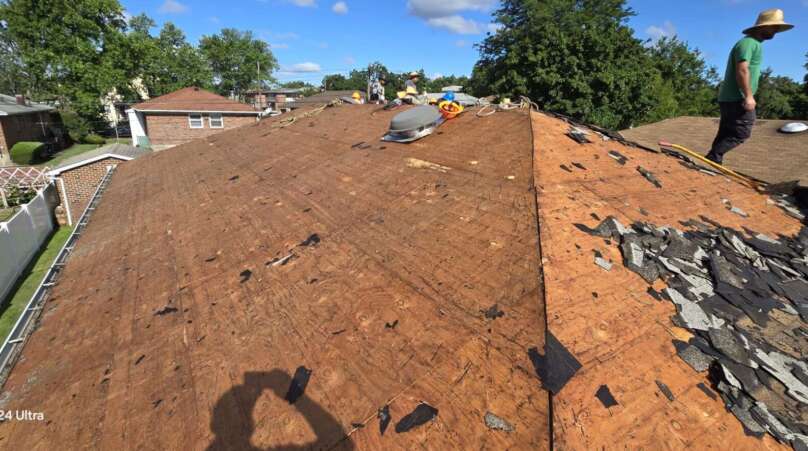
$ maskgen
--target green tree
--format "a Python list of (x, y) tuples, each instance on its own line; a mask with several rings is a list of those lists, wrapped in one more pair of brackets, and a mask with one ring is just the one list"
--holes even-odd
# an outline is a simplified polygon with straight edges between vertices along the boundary
[(277, 62), (266, 42), (256, 39), (250, 31), (240, 31), (230, 28), (221, 29), (220, 34), (209, 36), (203, 36), (200, 42), (200, 50), (207, 60), (213, 72), (215, 89), (221, 94), (225, 95), (233, 93), (239, 95), (246, 91), (259, 85), (267, 85), (275, 80), (271, 75), (277, 67)]
[(622, 128), (649, 120), (658, 108), (659, 90), (664, 85), (661, 75), (643, 42), (635, 38), (626, 20), (634, 14), (624, 0), (503, 0), (494, 16), (501, 29), (487, 37), (478, 47), (481, 56), (473, 71), (470, 91), (478, 95), (497, 94), (512, 97), (527, 95), (546, 109), (565, 113), (582, 120), (610, 128)]
[(700, 51), (689, 47), (687, 43), (681, 41), (676, 38), (664, 37), (648, 48), (651, 58), (661, 77), (661, 83), (658, 87), (659, 105), (671, 104), (672, 110), (665, 112), (655, 109), (648, 119), (653, 121), (682, 115), (701, 116), (710, 116), (718, 114), (717, 96), (718, 92), (717, 86), (720, 80), (716, 69), (707, 66)]
[[(119, 53), (114, 48), (125, 27), (121, 6), (117, 0), (8, 0), (0, 4), (0, 33), (6, 49), (10, 49), (15, 69), (26, 76), (24, 89), (36, 99), (57, 99), (63, 107), (70, 108), (87, 120), (96, 120), (101, 110), (100, 97), (122, 82), (122, 70), (111, 70)], [(7, 57), (3, 64), (9, 64)]]
[(795, 119), (804, 118), (805, 88), (789, 77), (774, 75), (772, 69), (768, 68), (762, 72), (756, 97), (758, 104), (758, 117), (766, 119)]
[(130, 35), (134, 39), (139, 41), (142, 46), (142, 51), (151, 57), (141, 60), (146, 62), (143, 67), (142, 80), (151, 97), (162, 95), (185, 87), (194, 86), (210, 89), (213, 85), (213, 73), (206, 59), (198, 49), (187, 42), (184, 33), (171, 22), (166, 22), (156, 38), (151, 37), (141, 24), (136, 23)]

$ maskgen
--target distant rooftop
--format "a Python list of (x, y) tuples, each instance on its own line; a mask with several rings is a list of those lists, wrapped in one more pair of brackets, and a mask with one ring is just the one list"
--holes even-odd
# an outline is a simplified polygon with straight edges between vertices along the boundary
[(188, 87), (133, 105), (132, 109), (139, 111), (156, 112), (196, 112), (257, 113), (252, 106), (232, 100), (206, 90), (196, 87)]
[[(785, 134), (778, 131), (783, 125), (796, 121), (786, 120), (757, 120), (750, 139), (746, 143), (725, 155), (724, 162), (728, 167), (768, 183), (779, 183), (802, 180), (808, 182), (808, 133), (796, 134)], [(651, 148), (658, 148), (658, 141), (663, 140), (682, 145), (702, 155), (707, 154), (718, 129), (719, 122), (718, 118), (682, 116), (622, 131), (620, 135)]]
[(19, 104), (15, 96), (0, 94), (0, 116), (7, 116), (25, 114), (40, 112), (48, 112), (56, 110), (53, 107), (43, 104), (27, 101), (26, 104)]
[(70, 169), (97, 161), (106, 158), (117, 158), (123, 160), (131, 160), (150, 152), (150, 150), (145, 149), (123, 144), (116, 143), (107, 145), (98, 148), (66, 159), (50, 172), (57, 174)]

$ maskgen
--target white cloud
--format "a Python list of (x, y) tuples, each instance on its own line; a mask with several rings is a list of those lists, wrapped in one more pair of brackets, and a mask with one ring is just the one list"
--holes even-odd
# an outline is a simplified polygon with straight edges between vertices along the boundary
[(498, 0), (408, 0), (407, 5), (410, 14), (425, 20), (428, 25), (458, 34), (480, 34), (485, 27), (490, 30), (490, 26), (485, 26), (473, 20), (463, 17), (459, 13), (466, 11), (488, 11), (496, 4)]
[(165, 0), (163, 4), (158, 8), (158, 12), (162, 14), (174, 14), (187, 12), (190, 8), (176, 0)]
[(343, 15), (348, 13), (348, 8), (347, 4), (343, 1), (338, 1), (332, 6), (332, 10), (334, 13)]
[(499, 23), (490, 23), (486, 25), (487, 31), (493, 34), (495, 34), (505, 26)]
[(297, 6), (304, 7), (315, 7), (316, 5), (315, 0), (289, 0), (291, 3)]
[(475, 21), (467, 19), (459, 15), (453, 15), (451, 16), (431, 18), (427, 19), (427, 24), (435, 28), (441, 28), (457, 34), (480, 34), (480, 24)]
[(480, 11), (488, 11), (496, 2), (496, 0), (409, 0), (407, 5), (411, 14), (425, 19), (445, 17), (450, 16), (462, 11), (469, 11), (473, 10)]
[(303, 62), (305, 63), (292, 64), (294, 65), (284, 67), (281, 72), (292, 73), (314, 73), (321, 72), (321, 67), (319, 64), (311, 62)]
[(650, 37), (652, 42), (656, 42), (665, 37), (670, 38), (676, 35), (677, 31), (674, 25), (669, 21), (665, 21), (662, 26), (657, 26), (653, 25), (648, 27), (645, 31)]

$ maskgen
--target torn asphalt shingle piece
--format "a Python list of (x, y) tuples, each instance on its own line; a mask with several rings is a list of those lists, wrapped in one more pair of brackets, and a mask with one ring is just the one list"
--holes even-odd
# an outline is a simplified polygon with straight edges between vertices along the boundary
[(252, 271), (248, 269), (244, 269), (239, 275), (240, 279), (240, 283), (244, 283), (248, 281), (252, 276)]
[(640, 275), (647, 283), (652, 283), (658, 279), (660, 275), (659, 267), (653, 261), (645, 259), (645, 252), (639, 243), (640, 241), (635, 235), (626, 235), (620, 247), (623, 257), (625, 266), (629, 269)]
[(582, 366), (578, 360), (561, 344), (553, 334), (548, 331), (546, 334), (546, 341), (543, 355), (539, 353), (537, 348), (530, 348), (528, 354), (541, 381), (543, 386), (553, 394), (558, 394), (566, 384)]
[(284, 399), (290, 404), (294, 404), (301, 396), (303, 396), (311, 375), (312, 371), (304, 366), (300, 366), (296, 370)]
[(608, 153), (609, 156), (614, 159), (621, 165), (625, 165), (628, 160), (628, 158), (616, 151), (612, 150), (611, 149)]
[(661, 182), (657, 179), (653, 173), (641, 167), (642, 166), (637, 166), (636, 169), (642, 176), (660, 190), (662, 187)]
[(587, 170), (587, 168), (583, 165), (580, 163), (576, 162), (572, 162), (571, 164), (579, 169), (583, 170)]
[(606, 385), (601, 385), (597, 391), (595, 395), (601, 402), (605, 408), (609, 408), (618, 405), (618, 403), (610, 391), (609, 387)]
[(613, 265), (612, 263), (606, 260), (597, 254), (594, 259), (595, 264), (597, 265), (606, 271), (610, 271)]
[(570, 168), (565, 165), (561, 164), (563, 165), (560, 165), (560, 168), (565, 171), (571, 173), (573, 172)]
[(765, 403), (757, 402), (755, 406), (751, 408), (751, 414), (754, 420), (776, 438), (780, 441), (786, 443), (790, 442), (793, 438), (793, 433), (769, 411)]
[(507, 421), (500, 417), (490, 412), (486, 412), (484, 416), (484, 420), (486, 425), (489, 429), (496, 430), (501, 430), (507, 432), (512, 432), (516, 429)]
[(311, 234), (308, 238), (299, 244), (300, 248), (301, 247), (315, 246), (321, 242), (321, 239), (318, 234), (314, 233), (316, 234)]
[(677, 355), (686, 363), (697, 372), (702, 372), (707, 371), (714, 360), (715, 359), (704, 353), (695, 346), (681, 341), (675, 340), (674, 345), (677, 351)]
[(721, 327), (723, 322), (719, 323), (720, 320), (705, 313), (701, 307), (695, 302), (691, 301), (682, 295), (676, 290), (672, 288), (667, 288), (664, 292), (669, 299), (676, 305), (679, 316), (682, 320), (690, 329), (707, 331), (711, 328)]
[(752, 364), (746, 351), (736, 338), (732, 331), (725, 327), (721, 328), (713, 328), (708, 331), (708, 336), (713, 347), (737, 363), (748, 366)]
[(717, 399), (717, 395), (708, 387), (703, 383), (700, 383), (696, 385), (703, 393), (712, 399), (715, 400)]
[(670, 389), (667, 385), (662, 382), (658, 380), (655, 380), (656, 385), (667, 399), (672, 402), (675, 401), (675, 397)]
[(395, 426), (396, 433), (402, 433), (407, 432), (415, 428), (431, 421), (438, 416), (438, 409), (435, 408), (426, 403), (421, 402), (413, 411), (402, 418)]
[(592, 142), (589, 140), (585, 131), (575, 128), (571, 128), (567, 134), (571, 138), (580, 144), (585, 144)]

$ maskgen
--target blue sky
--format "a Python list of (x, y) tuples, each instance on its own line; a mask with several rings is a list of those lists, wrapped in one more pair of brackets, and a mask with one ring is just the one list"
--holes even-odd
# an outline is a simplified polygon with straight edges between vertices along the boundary
[[(276, 76), (281, 80), (303, 80), (318, 84), (325, 74), (342, 73), (378, 60), (392, 70), (402, 72), (423, 68), (429, 76), (456, 74), (469, 75), (479, 55), (472, 45), (481, 41), (491, 28), (491, 12), (499, 2), (491, 0), (227, 0), (121, 0), (128, 14), (146, 13), (160, 24), (170, 20), (184, 30), (190, 42), (195, 43), (202, 36), (216, 33), (225, 26), (250, 31), (270, 44), (281, 66)], [(741, 30), (752, 25), (761, 10), (777, 7), (785, 10), (786, 20), (796, 25), (795, 29), (779, 35), (765, 45), (764, 64), (773, 68), (775, 73), (802, 80), (808, 47), (808, 0), (684, 0), (674, 1), (652, 0), (628, 0), (637, 15), (629, 21), (639, 38), (648, 39), (675, 34), (703, 52), (708, 62), (723, 71), (728, 50), (741, 35)]]

